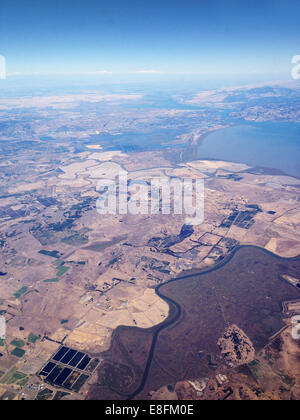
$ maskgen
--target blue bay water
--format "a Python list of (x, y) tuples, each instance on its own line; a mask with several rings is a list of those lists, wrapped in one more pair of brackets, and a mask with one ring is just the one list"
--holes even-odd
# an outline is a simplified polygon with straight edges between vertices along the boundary
[(198, 147), (197, 154), (197, 159), (217, 159), (248, 164), (249, 166), (277, 169), (290, 175), (300, 177), (300, 123), (279, 123), (267, 122), (265, 123), (245, 123), (213, 132), (206, 137)]

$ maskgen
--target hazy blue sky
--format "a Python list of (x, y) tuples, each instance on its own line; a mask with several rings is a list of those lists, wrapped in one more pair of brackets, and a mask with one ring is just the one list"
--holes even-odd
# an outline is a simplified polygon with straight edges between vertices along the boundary
[(79, 73), (112, 72), (122, 73), (144, 71), (154, 71), (168, 73), (261, 73), (280, 76), (289, 74), (292, 56), (300, 53), (300, 0), (292, 0), (127, 0), (1, 0), (0, 11), (0, 53), (6, 57), (8, 73), (61, 73)]

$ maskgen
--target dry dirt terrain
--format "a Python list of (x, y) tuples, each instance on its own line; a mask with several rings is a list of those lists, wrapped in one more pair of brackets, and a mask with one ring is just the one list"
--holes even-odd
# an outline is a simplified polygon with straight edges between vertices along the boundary
[[(239, 245), (255, 245), (278, 256), (290, 258), (300, 255), (300, 180), (281, 173), (260, 172), (244, 164), (207, 160), (198, 160), (180, 150), (180, 158), (168, 149), (141, 150), (133, 143), (126, 149), (119, 147), (118, 137), (121, 130), (138, 130), (150, 121), (160, 127), (173, 128), (184, 118), (191, 127), (188, 133), (179, 130), (166, 139), (177, 144), (195, 144), (201, 134), (228, 125), (219, 119), (212, 124), (210, 111), (198, 110), (139, 110), (133, 118), (130, 106), (140, 98), (138, 94), (110, 95), (85, 94), (79, 97), (71, 95), (46, 97), (42, 101), (34, 97), (0, 102), (0, 112), (6, 112), (18, 105), (26, 117), (34, 106), (42, 123), (23, 124), (15, 117), (0, 135), (2, 154), (0, 160), (0, 315), (6, 319), (6, 336), (0, 339), (0, 399), (68, 399), (103, 398), (96, 392), (100, 381), (107, 381), (107, 371), (115, 372), (113, 383), (108, 386), (107, 396), (120, 398), (129, 396), (122, 391), (141, 379), (152, 341), (152, 332), (162, 323), (172, 318), (174, 306), (155, 292), (157, 287), (185, 273), (217, 266)], [(223, 366), (211, 370), (210, 375), (196, 376), (189, 372), (178, 381), (176, 373), (163, 375), (143, 396), (147, 398), (260, 399), (300, 399), (299, 350), (299, 342), (291, 338), (291, 318), (300, 313), (299, 301), (294, 300), (278, 305), (280, 332), (258, 349), (243, 327), (233, 320), (224, 323), (213, 343), (225, 357)], [(99, 215), (96, 204), (102, 192), (96, 186), (104, 179), (114, 179), (120, 171), (127, 172), (128, 182), (150, 181), (154, 178), (204, 180), (204, 222), (198, 225), (186, 226), (186, 215), (138, 214)], [(141, 350), (133, 375), (129, 363), (113, 363), (106, 358), (114, 344), (113, 337), (125, 328), (135, 332), (137, 327), (144, 338), (129, 344)], [(79, 100), (92, 106), (101, 101), (104, 111), (100, 119), (96, 111), (79, 118), (73, 108)], [(299, 289), (300, 273), (287, 273), (283, 271), (283, 284), (297, 293)], [(190, 102), (197, 105), (208, 98), (214, 103), (222, 100), (223, 93), (195, 96)], [(235, 348), (236, 336), (244, 339), (244, 346)], [(124, 103), (130, 105), (118, 118), (118, 109)], [(195, 123), (204, 115), (206, 119), (200, 128)], [(192, 352), (201, 351), (201, 343), (194, 344)], [(133, 191), (128, 198), (128, 203), (133, 203), (135, 199)], [(104, 133), (102, 143), (99, 139), (98, 132)], [(112, 104), (118, 108), (113, 111), (107, 107)], [(258, 279), (262, 284), (267, 280), (263, 276)], [(194, 291), (187, 289), (183, 291), (189, 295)], [(116, 346), (115, 360), (120, 349)]]

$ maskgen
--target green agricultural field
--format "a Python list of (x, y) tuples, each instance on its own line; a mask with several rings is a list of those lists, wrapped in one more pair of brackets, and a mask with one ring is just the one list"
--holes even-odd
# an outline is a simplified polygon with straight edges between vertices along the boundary
[(53, 265), (56, 267), (58, 267), (64, 263), (64, 261), (60, 259), (57, 259), (57, 260), (53, 262)]
[(14, 295), (16, 298), (20, 298), (21, 296), (27, 292), (28, 288), (27, 286), (24, 286), (18, 290)]
[(70, 267), (65, 266), (61, 266), (58, 268), (57, 275), (56, 273), (57, 277), (61, 277), (62, 276), (68, 271)]
[(38, 339), (39, 341), (39, 337), (35, 335), (32, 333), (30, 333), (28, 338), (28, 342), (32, 343), (34, 344)]
[(27, 377), (26, 375), (20, 372), (19, 372), (14, 368), (13, 368), (1, 379), (0, 383), (10, 385), (17, 382), (18, 381), (24, 381)]
[(10, 353), (13, 355), (19, 358), (23, 357), (26, 352), (22, 349), (17, 347)]
[(59, 251), (53, 250), (55, 251), (40, 250), (39, 252), (40, 254), (48, 256), (54, 258), (59, 258), (60, 254)]
[(44, 280), (45, 283), (54, 283), (59, 282), (59, 278), (54, 278), (50, 279)]
[(19, 339), (14, 339), (10, 344), (16, 347), (17, 347), (21, 348), (25, 346), (25, 342), (23, 340)]
[(30, 378), (26, 377), (17, 382), (18, 385), (20, 386), (24, 386), (28, 383), (29, 379)]

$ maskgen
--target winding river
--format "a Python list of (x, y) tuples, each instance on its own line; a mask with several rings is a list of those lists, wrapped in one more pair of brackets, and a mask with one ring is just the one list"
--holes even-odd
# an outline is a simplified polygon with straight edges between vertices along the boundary
[[(123, 360), (124, 364), (136, 365), (135, 361), (140, 357), (140, 349), (131, 344), (145, 340), (146, 334), (151, 334), (152, 340), (145, 361), (139, 364), (144, 368), (136, 371), (135, 390), (126, 393), (126, 386), (118, 395), (127, 395), (127, 399), (145, 398), (148, 392), (161, 386), (181, 380), (202, 377), (209, 372), (210, 368), (205, 357), (200, 358), (198, 354), (215, 355), (218, 351), (216, 343), (228, 325), (237, 324), (250, 338), (257, 350), (265, 346), (271, 337), (283, 328), (283, 302), (300, 299), (300, 290), (282, 278), (283, 273), (300, 279), (300, 256), (292, 258), (284, 258), (257, 246), (237, 246), (223, 261), (211, 268), (186, 272), (179, 276), (157, 286), (155, 290), (157, 295), (169, 304), (170, 310), (168, 318), (162, 323), (148, 330), (132, 327), (118, 327), (112, 340), (114, 341), (109, 354), (110, 361), (114, 363), (120, 362), (120, 354), (115, 348), (121, 348), (124, 356)], [(101, 386), (106, 387), (104, 382)]]

